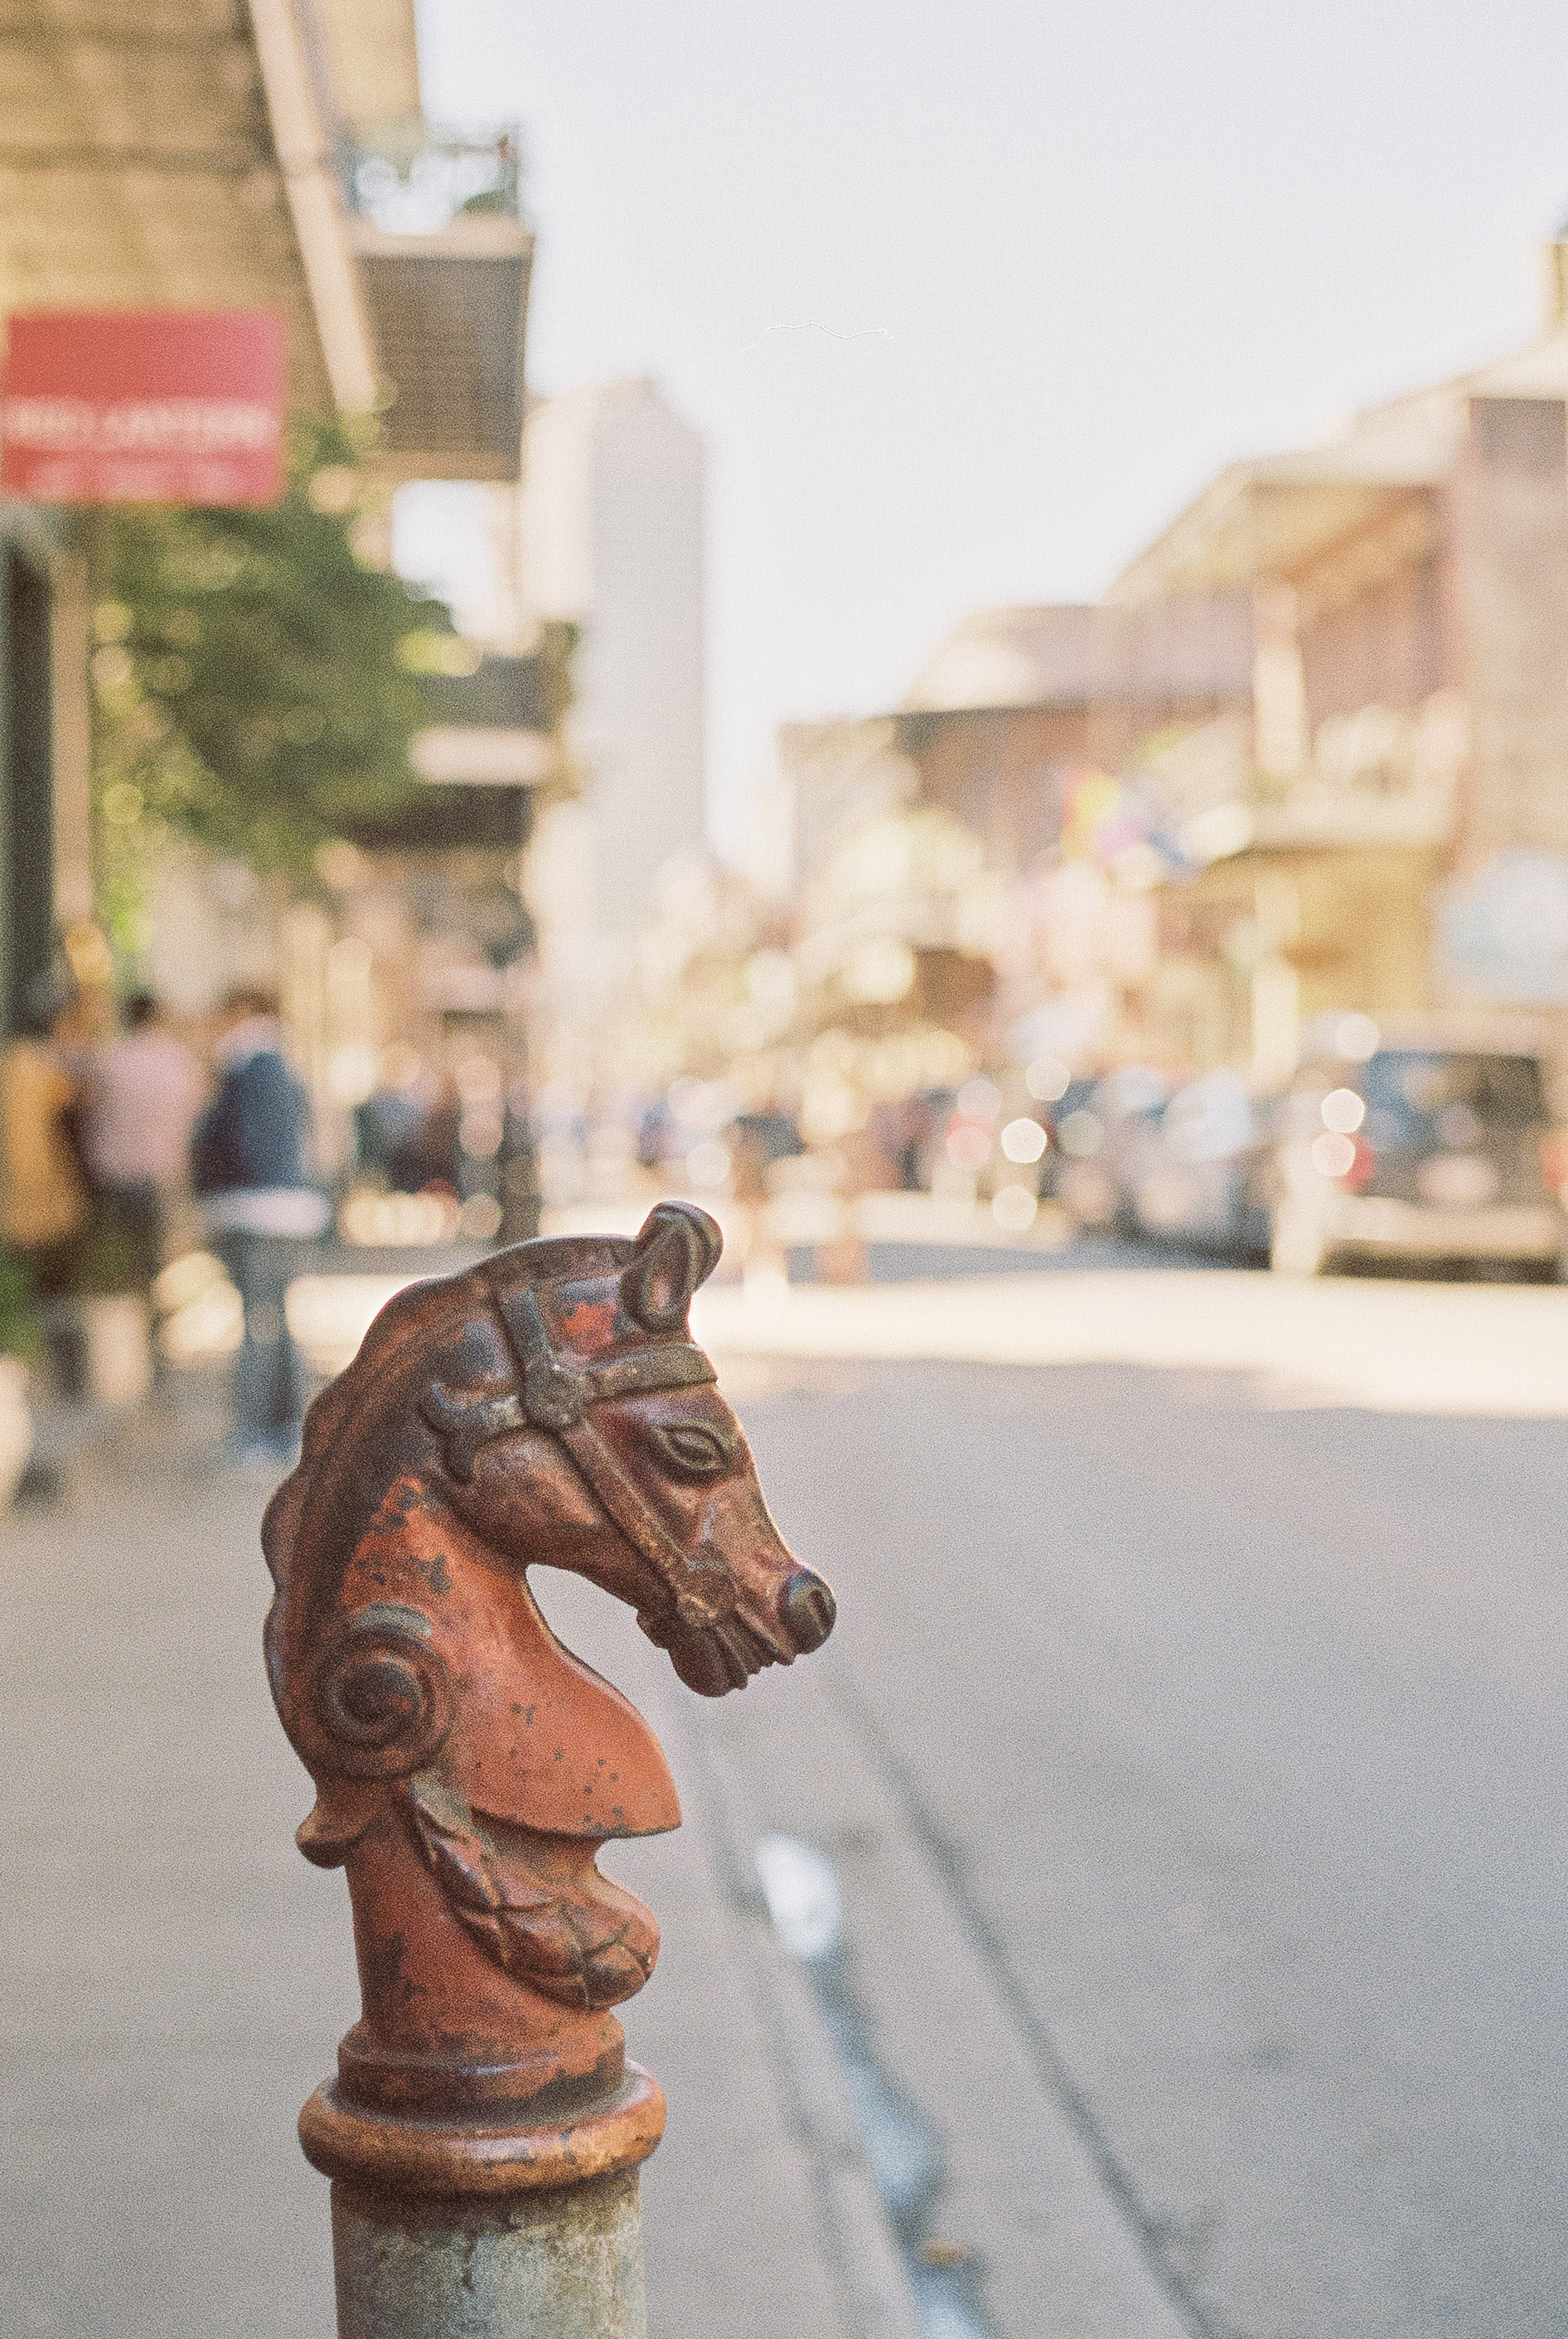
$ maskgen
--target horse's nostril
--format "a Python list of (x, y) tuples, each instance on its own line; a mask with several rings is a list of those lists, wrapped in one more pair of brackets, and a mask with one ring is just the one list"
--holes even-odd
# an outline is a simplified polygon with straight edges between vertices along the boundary
[(797, 1569), (787, 1580), (781, 1597), (780, 1609), (782, 1623), (797, 1653), (808, 1653), (823, 1644), (833, 1629), (837, 1609), (833, 1595), (826, 1582), (809, 1569)]

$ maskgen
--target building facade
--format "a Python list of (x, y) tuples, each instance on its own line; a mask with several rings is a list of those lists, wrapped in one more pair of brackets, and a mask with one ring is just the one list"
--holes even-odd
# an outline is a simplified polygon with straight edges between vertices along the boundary
[(702, 852), (705, 838), (705, 449), (700, 436), (674, 411), (655, 382), (638, 379), (597, 385), (540, 401), (531, 410), (524, 437), (524, 479), (518, 507), (519, 593), (532, 619), (567, 623), (577, 628), (570, 737), (582, 781), (580, 824), (590, 917), (599, 933), (628, 938), (647, 915), (651, 875), (674, 856)]
[[(271, 309), (284, 320), (292, 411), (318, 419), (386, 411), (383, 460), (388, 476), (517, 479), (520, 450), (522, 352), (533, 235), (518, 214), (515, 141), (437, 142), (422, 122), (413, 0), (109, 0), (87, 15), (21, 0), (0, 27), (0, 321), (26, 311)], [(85, 572), (70, 512), (0, 501), (0, 768), (5, 808), (0, 851), (0, 1014), (13, 1021), (29, 985), (80, 928), (81, 961), (103, 974), (106, 948), (93, 933)], [(251, 969), (250, 927), (234, 964), (208, 963), (212, 988)]]
[[(1097, 607), (989, 612), (967, 620), (929, 659), (881, 743), (900, 756), (906, 804), (945, 809), (978, 841), (1001, 880), (1080, 864), (1075, 903), (1099, 887), (1109, 935), (1142, 895), (1149, 949), (1090, 1013), (1088, 991), (1108, 991), (1103, 964), (1087, 974), (1080, 1030), (1170, 1062), (1242, 1062), (1270, 1081), (1290, 1064), (1301, 1027), (1320, 1011), (1523, 1004), (1568, 1009), (1568, 325), (1562, 310), (1568, 252), (1553, 247), (1554, 304), (1539, 340), (1517, 355), (1362, 413), (1329, 441), (1228, 468), (1136, 558)], [(867, 729), (795, 726), (783, 750), (794, 785), (802, 878), (857, 817), (855, 787), (878, 768)]]

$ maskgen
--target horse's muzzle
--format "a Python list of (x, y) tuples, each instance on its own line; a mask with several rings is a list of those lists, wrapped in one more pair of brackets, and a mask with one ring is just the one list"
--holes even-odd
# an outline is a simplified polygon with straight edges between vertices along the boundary
[(782, 1625), (796, 1654), (804, 1655), (817, 1649), (829, 1636), (836, 1617), (836, 1604), (831, 1589), (824, 1580), (809, 1569), (796, 1569), (787, 1580), (781, 1595), (779, 1611)]

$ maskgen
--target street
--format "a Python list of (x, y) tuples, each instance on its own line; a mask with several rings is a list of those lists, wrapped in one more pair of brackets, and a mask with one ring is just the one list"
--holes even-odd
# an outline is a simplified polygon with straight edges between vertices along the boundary
[[(901, 1825), (952, 1846), (953, 1895), (971, 1934), (995, 1944), (1019, 1996), (1019, 2055), (1059, 2059), (1095, 2141), (1122, 2174), (1151, 2259), (1187, 2295), (1193, 2329), (1266, 2339), (1551, 2338), (1568, 2325), (1568, 2229), (1560, 2084), (1567, 2008), (1560, 1949), (1564, 1581), (1559, 1533), (1561, 1425), (1257, 1407), (1220, 1376), (1094, 1368), (1037, 1372), (888, 1366), (841, 1369), (750, 1405), (749, 1428), (784, 1529), (842, 1595), (832, 1691)], [(807, 1831), (821, 1781), (797, 1732), (797, 1769), (760, 1785), (763, 1823)], [(907, 1976), (918, 2022), (922, 1940), (887, 1939), (873, 1905), (859, 1910), (858, 1954)], [(945, 2110), (954, 2156), (984, 2147), (986, 2106), (955, 2102)]]
[[(1558, 2339), (1568, 2324), (1568, 2156), (1557, 2100), (1568, 2012), (1557, 1945), (1564, 1866), (1560, 1419), (1508, 1418), (1505, 1377), (1487, 1419), (1425, 1387), (1415, 1410), (1296, 1396), (1254, 1370), (1090, 1362), (1033, 1366), (729, 1353), (715, 1342), (783, 1532), (838, 1590), (839, 1629), (822, 1655), (714, 1705), (688, 1696), (625, 1613), (572, 1578), (536, 1584), (556, 1628), (642, 1703), (668, 1745), (687, 1816), (679, 1836), (607, 1848), (603, 1864), (656, 1907), (666, 1940), (655, 1984), (624, 2010), (629, 2042), (671, 2097), (671, 2133), (645, 2176), (651, 2329), (729, 2339), (843, 2339), (877, 2333), (1299, 2339)], [(330, 2319), (325, 2188), (296, 2156), (292, 2116), (352, 2012), (347, 1906), (288, 1841), (309, 1796), (268, 1706), (254, 1639), (266, 1584), (254, 1538), (262, 1490), (212, 1470), (220, 1392), (197, 1377), (174, 1406), (71, 1464), (65, 1505), (0, 1526), (7, 1592), (0, 1733), (24, 1817), (0, 1968), (9, 2118), (0, 2218), (15, 2238), (0, 2297), (5, 2331), (85, 2339), (317, 2339)], [(823, 1990), (762, 1934), (751, 1855), (774, 1834), (826, 1854), (844, 1900), (839, 1979), (885, 2095), (931, 2138), (935, 2162), (912, 2252), (873, 2232), (878, 2148), (851, 2084), (844, 2140), (822, 2116)], [(1568, 1316), (1568, 1294), (1362, 1282), (1307, 1295), (1355, 1311), (1361, 1345), (1471, 1341), (1524, 1301)], [(1139, 1269), (1116, 1264), (1156, 1324), (1162, 1291), (1262, 1318), (1280, 1293), (1270, 1278)], [(1052, 1271), (1023, 1293), (1093, 1311), (1096, 1278)], [(960, 2267), (969, 2320), (942, 2320), (919, 2270)]]

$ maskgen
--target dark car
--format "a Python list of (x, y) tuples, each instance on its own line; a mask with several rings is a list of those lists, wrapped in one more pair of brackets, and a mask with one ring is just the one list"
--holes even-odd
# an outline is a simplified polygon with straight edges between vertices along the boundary
[(1292, 1087), (1276, 1158), (1269, 1258), (1277, 1270), (1312, 1275), (1351, 1261), (1494, 1262), (1541, 1276), (1560, 1273), (1568, 1227), (1560, 1195), (1566, 1156), (1550, 1102), (1547, 1061), (1541, 1049), (1518, 1041), (1488, 1045), (1429, 1028), (1380, 1031), (1366, 1016), (1341, 1018), (1338, 1041), (1308, 1054)]
[[(1035, 1103), (1034, 1113), (1047, 1135), (1047, 1147), (1040, 1160), (1038, 1190), (1041, 1199), (1060, 1199), (1062, 1174), (1079, 1156), (1064, 1150), (1060, 1141), (1063, 1124), (1090, 1109), (1099, 1082), (1095, 1078), (1074, 1077), (1051, 1100)], [(1074, 1122), (1074, 1134), (1076, 1138), (1084, 1124)]]
[(1128, 1170), (1149, 1128), (1153, 1126), (1170, 1095), (1169, 1082), (1159, 1071), (1144, 1065), (1124, 1066), (1079, 1092), (1078, 1082), (1069, 1089), (1056, 1108), (1051, 1147), (1045, 1159), (1053, 1166), (1054, 1196), (1081, 1228), (1136, 1232)]
[(1204, 1073), (1178, 1091), (1158, 1117), (1131, 1130), (1122, 1157), (1121, 1178), (1132, 1227), (1144, 1236), (1251, 1260), (1266, 1256), (1269, 1246), (1268, 1193), (1272, 1112), (1269, 1101), (1257, 1100), (1239, 1073), (1223, 1067)]

